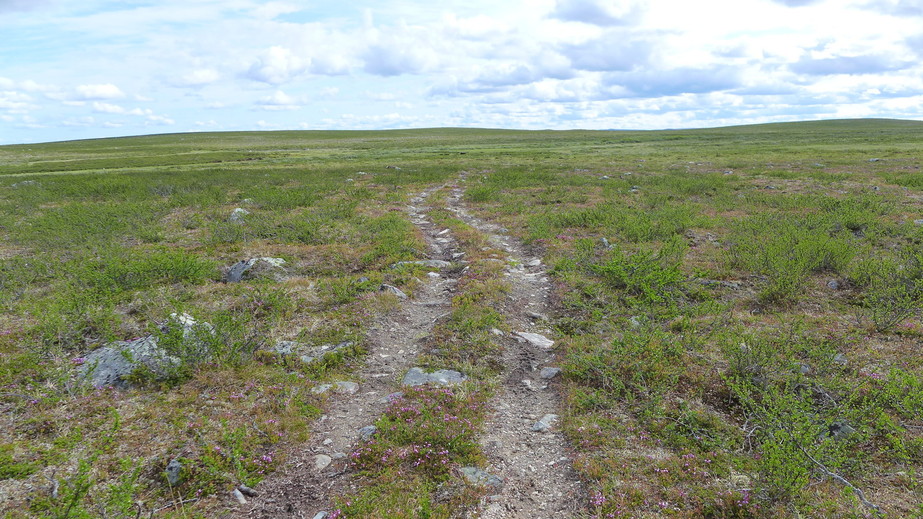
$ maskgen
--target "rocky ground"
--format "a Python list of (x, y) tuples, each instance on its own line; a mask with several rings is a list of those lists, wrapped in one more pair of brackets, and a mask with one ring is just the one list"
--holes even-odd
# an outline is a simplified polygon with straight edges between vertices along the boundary
[[(435, 225), (429, 216), (430, 200), (438, 189), (451, 189), (445, 208), (458, 218), (485, 235), (492, 245), (508, 254), (505, 276), (511, 288), (505, 317), (513, 332), (504, 339), (502, 379), (480, 442), (490, 465), (484, 470), (468, 468), (467, 480), (488, 486), (490, 494), (466, 514), (472, 518), (544, 518), (573, 516), (581, 506), (582, 486), (572, 467), (566, 441), (558, 429), (559, 399), (554, 387), (558, 374), (547, 319), (550, 284), (540, 259), (527, 254), (521, 245), (503, 234), (500, 229), (473, 216), (464, 205), (464, 175), (455, 186), (437, 186), (417, 195), (407, 209), (408, 215), (425, 237), (429, 250), (428, 259), (432, 267), (443, 267), (463, 257), (459, 244), (447, 230)], [(362, 437), (374, 433), (371, 427), (388, 402), (389, 395), (400, 390), (403, 384), (418, 384), (419, 371), (411, 369), (435, 323), (449, 313), (459, 273), (445, 268), (430, 274), (412, 298), (396, 290), (401, 305), (369, 330), (367, 360), (354, 379), (322, 387), (330, 394), (325, 414), (316, 422), (311, 440), (294, 451), (285, 467), (262, 482), (256, 490), (257, 495), (233, 510), (234, 517), (261, 518), (304, 517), (321, 519), (328, 516), (334, 497), (355, 493), (359, 484), (348, 469), (348, 454)]]

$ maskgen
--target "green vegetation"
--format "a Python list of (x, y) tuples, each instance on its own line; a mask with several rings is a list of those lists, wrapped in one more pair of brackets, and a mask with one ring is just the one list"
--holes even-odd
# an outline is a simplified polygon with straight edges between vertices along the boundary
[[(0, 147), (0, 489), (3, 517), (129, 517), (159, 509), (158, 517), (212, 517), (233, 485), (259, 483), (308, 437), (325, 401), (310, 388), (350, 373), (362, 357), (365, 330), (395, 303), (377, 289), (384, 282), (413, 293), (419, 271), (390, 268), (394, 262), (424, 258), (424, 243), (403, 210), (412, 195), (468, 171), (464, 201), (479, 215), (509, 229), (552, 266), (557, 343), (563, 358), (563, 426), (575, 450), (575, 465), (588, 486), (586, 517), (874, 517), (873, 504), (892, 517), (923, 517), (923, 356), (923, 224), (923, 124), (906, 121), (861, 120), (656, 132), (531, 132), (449, 129), (382, 132), (282, 132), (170, 135)], [(450, 517), (477, 500), (479, 491), (461, 486), (448, 501), (436, 498), (457, 480), (452, 467), (484, 464), (476, 441), (501, 363), (492, 328), (507, 331), (500, 311), (509, 289), (485, 237), (438, 209), (431, 216), (460, 240), (471, 267), (461, 277), (451, 313), (437, 323), (421, 364), (464, 371), (472, 380), (458, 389), (410, 391), (379, 419), (375, 442), (360, 446), (353, 462), (366, 484), (356, 496), (344, 496), (340, 514), (352, 517)], [(167, 376), (138, 370), (132, 389), (91, 388), (77, 379), (85, 355), (109, 343), (153, 335), (177, 361)], [(254, 256), (284, 258), (286, 276), (222, 283), (226, 267)], [(352, 341), (354, 346), (309, 364), (270, 349), (282, 339), (315, 346)], [(212, 331), (191, 337), (163, 325), (176, 312), (211, 324)], [(174, 458), (182, 463), (181, 482), (170, 485), (163, 471)], [(229, 218), (236, 207), (248, 211), (239, 222)]]

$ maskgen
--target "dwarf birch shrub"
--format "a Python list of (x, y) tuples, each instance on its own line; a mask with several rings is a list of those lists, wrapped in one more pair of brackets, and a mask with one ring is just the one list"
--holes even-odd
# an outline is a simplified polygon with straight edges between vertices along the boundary
[(865, 259), (851, 274), (851, 279), (865, 289), (860, 314), (872, 322), (875, 329), (880, 332), (888, 330), (899, 324), (911, 316), (919, 314), (923, 306), (923, 252), (913, 247), (907, 247), (893, 257)]
[(782, 214), (767, 213), (754, 216), (740, 223), (734, 231), (728, 251), (729, 261), (732, 266), (745, 269), (765, 277), (763, 287), (759, 295), (760, 300), (765, 303), (788, 305), (795, 302), (803, 291), (805, 281), (810, 274), (824, 271), (839, 272), (844, 270), (855, 254), (853, 245), (843, 231), (835, 233), (824, 219), (815, 217), (796, 217)]
[(589, 269), (612, 287), (624, 291), (626, 300), (633, 305), (647, 306), (654, 305), (672, 305), (674, 298), (682, 294), (682, 283), (686, 279), (681, 267), (686, 248), (685, 243), (679, 239), (673, 239), (665, 244), (660, 250), (643, 249), (629, 254), (618, 248), (611, 250), (603, 262), (592, 265)]

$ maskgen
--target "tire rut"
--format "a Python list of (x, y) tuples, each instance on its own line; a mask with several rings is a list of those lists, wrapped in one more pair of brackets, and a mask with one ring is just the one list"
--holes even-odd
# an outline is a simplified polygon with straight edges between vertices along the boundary
[[(359, 489), (358, 483), (347, 470), (348, 454), (359, 441), (361, 428), (374, 423), (386, 406), (388, 395), (400, 389), (399, 377), (411, 367), (437, 320), (448, 312), (457, 280), (446, 273), (439, 276), (428, 276), (412, 300), (403, 301), (399, 309), (381, 318), (368, 331), (366, 361), (353, 378), (358, 380), (358, 388), (350, 387), (348, 391), (333, 392), (327, 402), (326, 413), (314, 423), (311, 439), (290, 456), (284, 467), (266, 479), (257, 487), (258, 495), (251, 503), (238, 507), (231, 516), (241, 518), (313, 518), (321, 512), (331, 510), (334, 498), (351, 494)], [(434, 192), (446, 186), (435, 186), (414, 197), (406, 213), (422, 233), (427, 245), (429, 259), (455, 260), (459, 252), (457, 244), (451, 236), (439, 235), (439, 231), (426, 216), (426, 201)], [(319, 468), (318, 462), (329, 465)]]
[[(538, 346), (521, 338), (507, 337), (505, 341), (503, 357), (504, 369), (503, 382), (493, 403), (495, 413), (488, 420), (481, 442), (489, 461), (488, 472), (500, 476), (505, 482), (499, 493), (483, 500), (478, 507), (467, 515), (471, 518), (527, 518), (531, 519), (573, 517), (585, 508), (585, 489), (573, 467), (573, 455), (562, 432), (552, 422), (550, 430), (534, 432), (532, 427), (547, 414), (559, 414), (560, 398), (555, 388), (554, 379), (542, 379), (541, 368), (555, 366), (557, 358), (553, 350)], [(503, 230), (472, 215), (463, 204), (463, 183), (465, 179), (463, 175), (448, 197), (448, 208), (456, 217), (485, 235), (492, 245), (506, 252), (512, 266), (507, 268), (506, 275), (511, 286), (510, 303), (507, 307), (507, 321), (513, 331), (546, 335), (550, 332), (544, 316), (549, 307), (551, 284), (539, 259), (529, 255), (521, 244), (504, 234)]]

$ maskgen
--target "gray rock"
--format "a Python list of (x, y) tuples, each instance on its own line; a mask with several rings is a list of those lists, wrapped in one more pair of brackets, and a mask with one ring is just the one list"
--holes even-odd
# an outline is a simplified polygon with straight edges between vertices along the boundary
[(561, 372), (561, 368), (555, 367), (544, 367), (540, 372), (540, 378), (548, 380), (555, 378)]
[(532, 426), (531, 430), (534, 432), (545, 432), (551, 429), (552, 425), (557, 421), (558, 415), (554, 414), (546, 414), (538, 421)]
[(247, 216), (251, 213), (245, 209), (241, 208), (235, 208), (229, 217), (229, 222), (239, 223), (243, 223), (246, 216)]
[(313, 516), (313, 519), (325, 519), (329, 516), (328, 512), (324, 511), (319, 512)]
[(171, 486), (175, 486), (179, 484), (181, 480), (181, 473), (182, 467), (181, 463), (177, 460), (173, 458), (168, 464), (165, 470), (166, 477), (168, 482)]
[(611, 248), (611, 246), (607, 238), (603, 237), (601, 238), (600, 239), (600, 243), (603, 247), (607, 249)]
[(741, 288), (741, 284), (739, 282), (729, 281), (723, 281), (708, 279), (696, 279), (695, 282), (701, 285), (708, 287), (720, 287), (727, 288), (733, 290), (738, 290)]
[(449, 385), (455, 385), (464, 381), (468, 378), (458, 371), (442, 369), (431, 373), (424, 372), (422, 368), (414, 367), (409, 370), (402, 381), (402, 385), (407, 386), (416, 386), (431, 383), (444, 386)]
[(635, 329), (639, 329), (642, 325), (638, 317), (636, 316), (631, 316), (628, 321), (630, 328)]
[(540, 266), (542, 264), (541, 260), (536, 258), (526, 263), (527, 268), (528, 267), (532, 267), (532, 268)]
[(552, 347), (554, 345), (554, 341), (539, 334), (527, 332), (513, 332), (513, 335), (535, 346), (547, 349)]
[(377, 427), (374, 425), (369, 425), (359, 429), (360, 439), (364, 441), (369, 441), (374, 435), (377, 431)]
[(239, 261), (228, 269), (226, 276), (227, 282), (232, 283), (255, 278), (267, 275), (273, 275), (277, 280), (281, 280), (280, 276), (285, 260), (281, 258), (262, 257)]
[(471, 485), (488, 487), (497, 490), (503, 486), (503, 480), (499, 477), (491, 474), (477, 467), (463, 467), (458, 469), (466, 481)]
[(277, 343), (269, 348), (269, 351), (283, 356), (290, 355), (300, 346), (300, 343), (293, 341), (278, 341)]
[(416, 265), (433, 268), (437, 268), (441, 269), (451, 266), (450, 262), (442, 260), (420, 260), (418, 261), (403, 261), (395, 263), (392, 267), (397, 267), (405, 265)]
[(405, 393), (398, 391), (400, 392), (394, 392), (379, 399), (379, 402), (385, 404), (389, 404), (396, 401), (402, 399)]
[(350, 395), (358, 393), (359, 389), (359, 384), (354, 382), (344, 381), (338, 381), (335, 385), (335, 390), (337, 393), (350, 394)]
[(332, 462), (332, 457), (325, 455), (321, 454), (316, 456), (315, 456), (314, 460), (315, 464), (315, 469), (319, 471), (323, 470), (329, 466)]
[(531, 311), (527, 311), (526, 314), (529, 318), (536, 320), (545, 321), (543, 320), (548, 320), (548, 317), (545, 315), (537, 312)]
[[(93, 351), (87, 355), (78, 370), (79, 377), (95, 387), (111, 386), (123, 389), (130, 387), (127, 378), (139, 369), (145, 369), (157, 379), (165, 378), (177, 366), (181, 363), (180, 359), (170, 355), (158, 345), (157, 338), (151, 334), (131, 341), (118, 341)], [(204, 336), (214, 334), (214, 327), (208, 323), (200, 323), (187, 314), (173, 313), (160, 327), (164, 333), (181, 328), (183, 341), (187, 341), (187, 349), (202, 357), (206, 357), (208, 344)]]
[(179, 359), (168, 355), (165, 351), (158, 347), (156, 338), (152, 336), (148, 336), (129, 341), (119, 341), (93, 351), (86, 356), (85, 361), (78, 370), (78, 375), (94, 387), (102, 387), (111, 386), (123, 389), (129, 388), (130, 384), (126, 379), (137, 370), (144, 368), (157, 376), (165, 376), (170, 369), (180, 363)]
[(406, 299), (409, 297), (405, 293), (396, 287), (386, 284), (382, 284), (379, 289), (379, 291), (391, 293), (395, 295), (400, 299)]
[(26, 181), (22, 181), (12, 184), (11, 187), (16, 188), (28, 186), (38, 185), (38, 182), (33, 180), (24, 180)]
[(851, 436), (856, 433), (856, 430), (845, 422), (836, 422), (828, 426), (829, 434), (836, 440), (842, 440), (847, 438)]
[(320, 384), (311, 388), (311, 392), (315, 394), (325, 394), (333, 388), (333, 384)]
[(868, 160), (868, 162), (873, 163), (882, 161), (882, 159), (878, 158), (872, 158)]
[(238, 503), (239, 504), (245, 504), (248, 502), (247, 501), (243, 494), (240, 490), (235, 488), (231, 493), (234, 498)]
[(839, 281), (835, 280), (829, 280), (826, 284), (827, 288), (831, 289), (832, 290), (839, 290), (841, 287)]
[(811, 373), (812, 371), (811, 367), (808, 365), (803, 363), (799, 363), (795, 365), (795, 368), (797, 372), (803, 375), (807, 375)]
[(838, 353), (833, 357), (832, 361), (837, 364), (842, 365), (846, 365), (848, 362), (848, 358), (844, 355), (840, 353)]
[(324, 394), (332, 390), (336, 393), (345, 394), (355, 394), (359, 391), (359, 386), (356, 382), (342, 381), (336, 381), (338, 382), (321, 384), (316, 386), (311, 389), (312, 393), (319, 394)]
[(256, 497), (259, 495), (257, 491), (245, 485), (241, 484), (236, 487), (242, 494), (248, 497)]
[(923, 225), (923, 219), (917, 219), (912, 222), (916, 225)]
[(204, 335), (214, 335), (214, 328), (210, 323), (204, 322), (200, 323), (190, 315), (185, 313), (180, 314), (176, 313), (171, 313), (169, 317), (160, 327), (161, 331), (167, 332), (178, 327), (182, 329), (183, 338), (187, 340), (193, 339), (197, 339)]
[[(346, 348), (352, 347), (354, 343), (350, 341), (345, 341), (335, 345), (326, 344), (318, 347), (310, 348), (303, 352), (299, 357), (302, 362), (307, 364), (323, 358), (327, 355)], [(292, 343), (297, 345), (299, 343)]]

